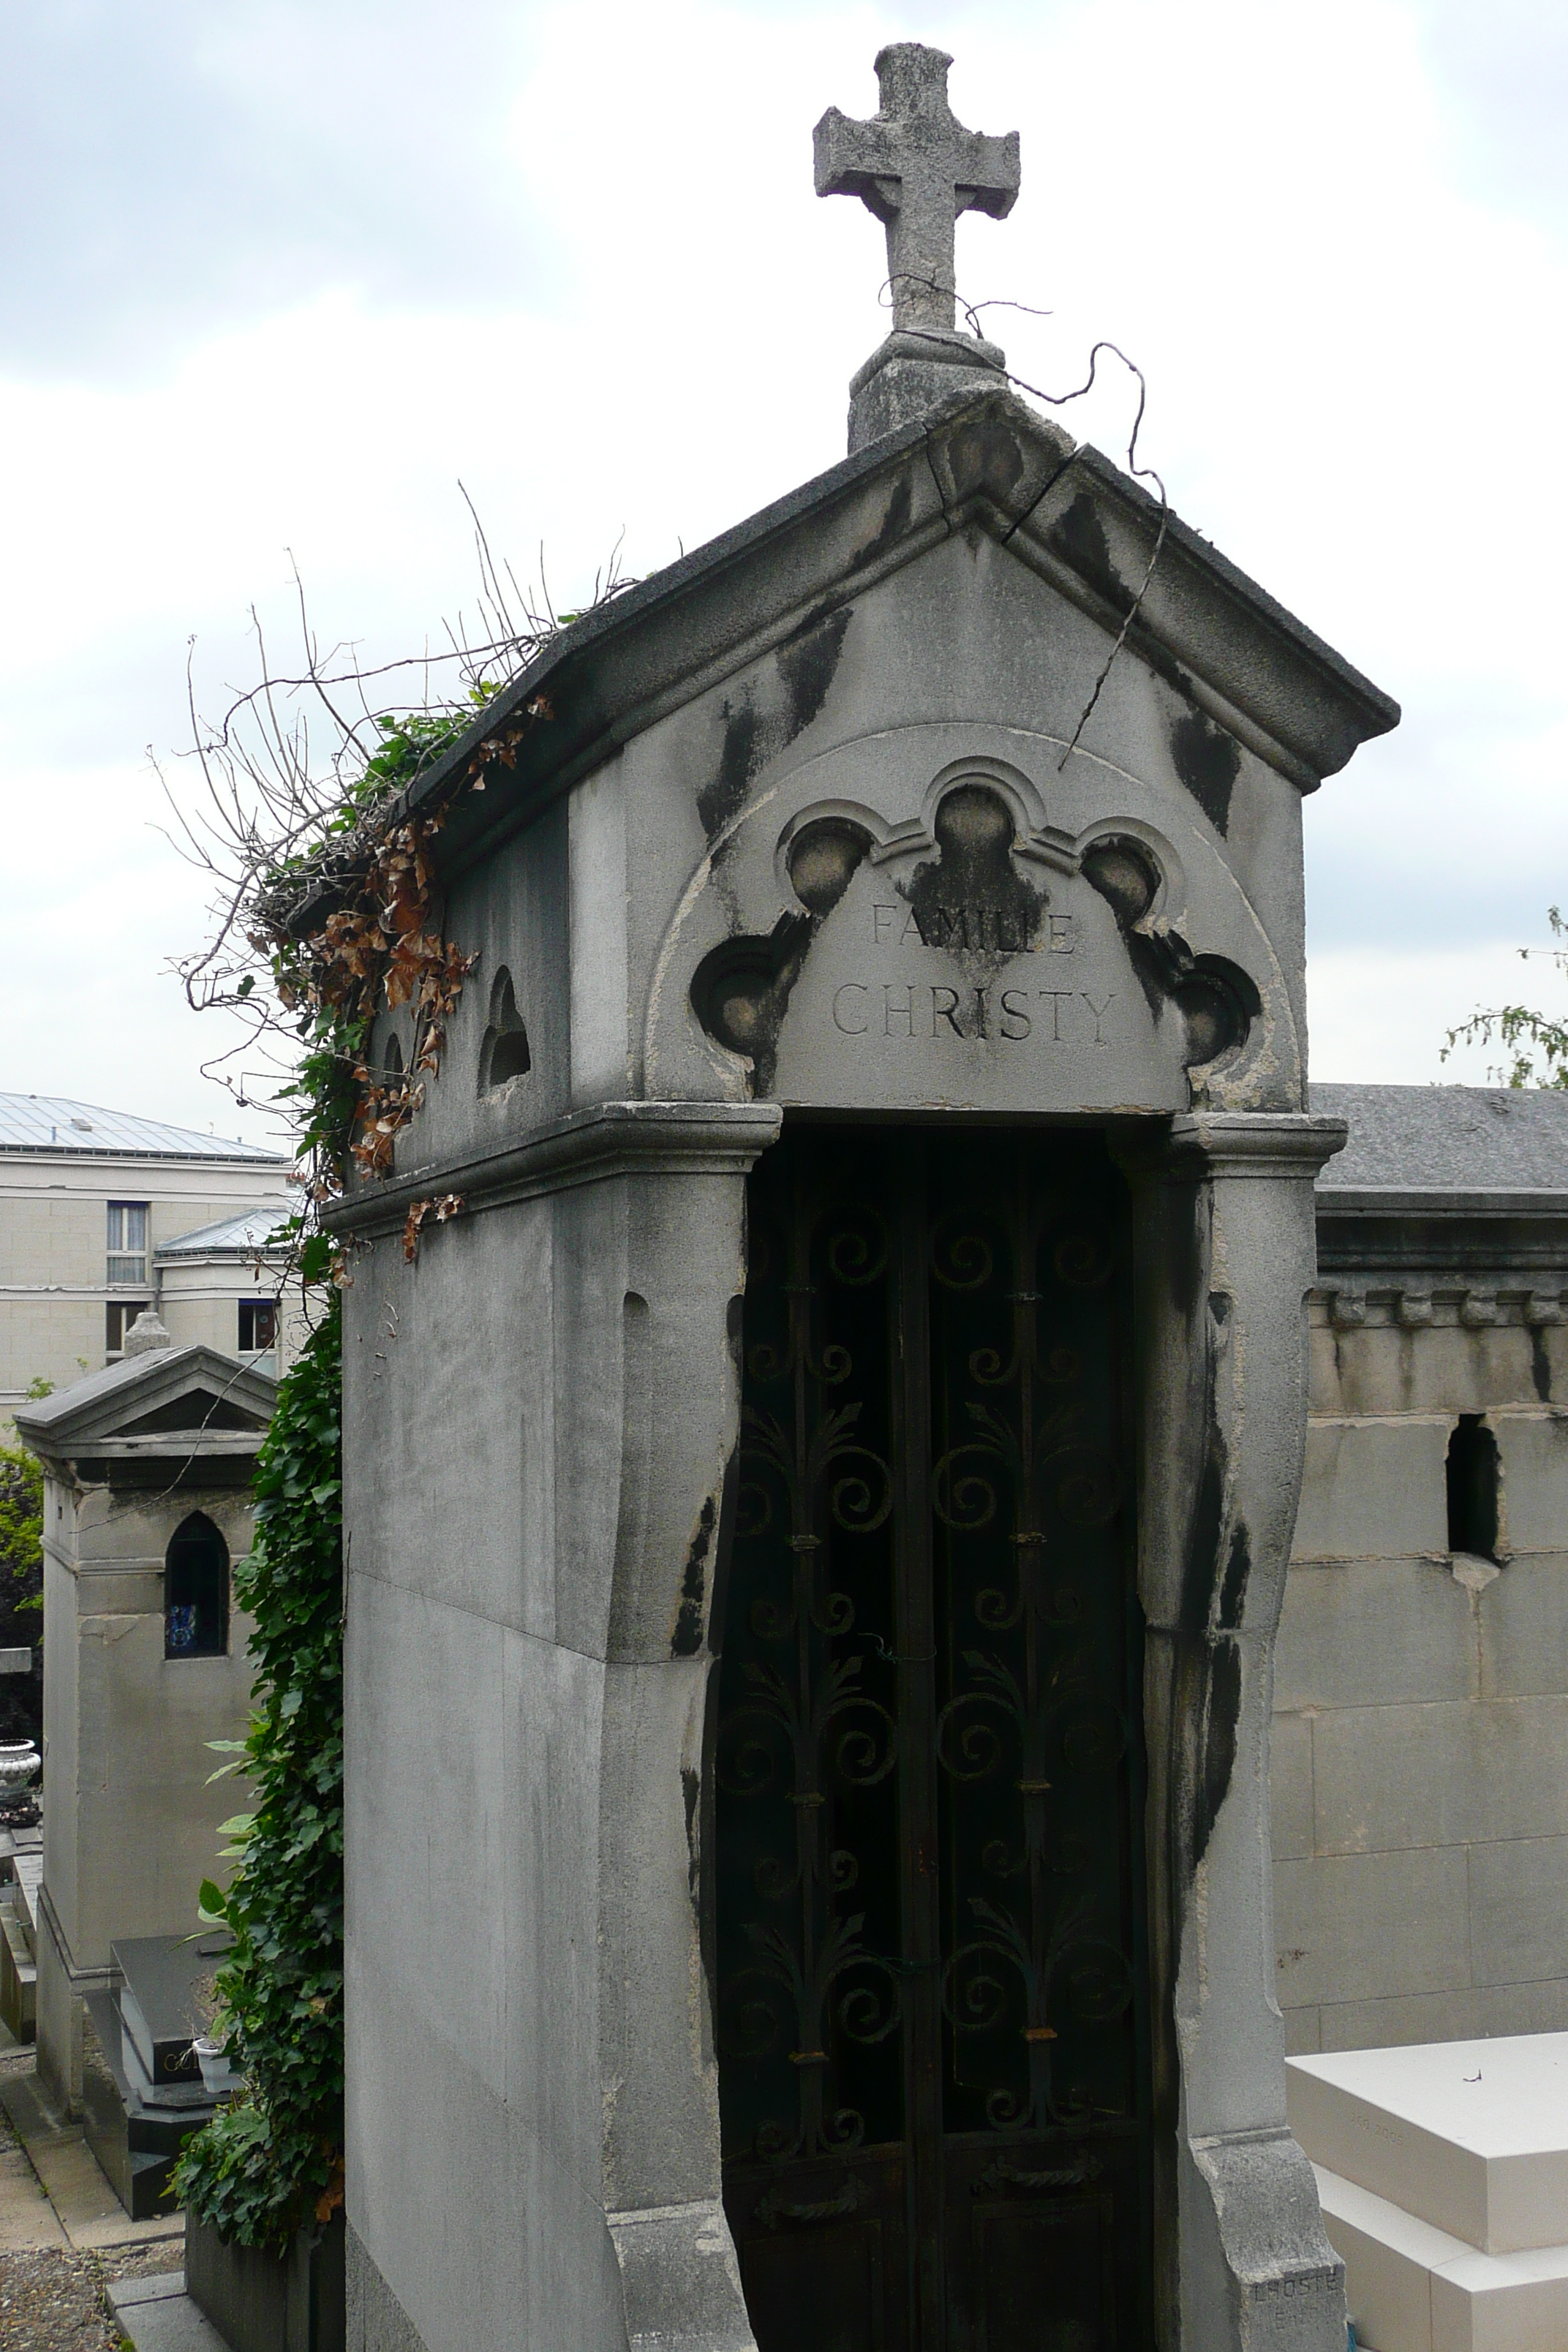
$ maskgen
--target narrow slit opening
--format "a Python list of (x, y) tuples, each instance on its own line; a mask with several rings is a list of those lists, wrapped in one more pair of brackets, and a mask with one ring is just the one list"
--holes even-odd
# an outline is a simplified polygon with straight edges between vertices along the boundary
[(1448, 1549), (1449, 1552), (1496, 1560), (1499, 1528), (1499, 1460), (1496, 1438), (1479, 1414), (1462, 1414), (1450, 1438), (1446, 1465)]

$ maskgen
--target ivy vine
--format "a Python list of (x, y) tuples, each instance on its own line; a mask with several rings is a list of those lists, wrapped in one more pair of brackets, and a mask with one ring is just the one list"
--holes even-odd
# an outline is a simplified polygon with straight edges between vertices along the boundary
[[(574, 615), (513, 618), (480, 533), (491, 641), (478, 648), (453, 641), (466, 685), (449, 704), (403, 714), (365, 710), (363, 677), (324, 675), (308, 633), (303, 678), (266, 678), (210, 730), (197, 722), (195, 751), (209, 789), (205, 815), (176, 809), (187, 852), (217, 883), (213, 937), (181, 969), (192, 1006), (242, 1013), (250, 1023), (244, 1055), (269, 1051), (281, 1079), (275, 1097), (296, 1129), (299, 1208), (272, 1239), (286, 1244), (317, 1318), (312, 1335), (283, 1379), (255, 1474), (255, 1548), (233, 1571), (236, 1601), (254, 1617), (255, 1714), (224, 1768), (248, 1778), (254, 1809), (224, 1824), (236, 1870), (226, 1892), (210, 1879), (201, 1886), (202, 1918), (234, 1937), (216, 1975), (216, 2033), (225, 2036), (242, 2089), (184, 2147), (174, 2173), (175, 2194), (226, 2242), (280, 2250), (300, 2226), (328, 2221), (342, 2202), (343, 2176), (342, 1921), (342, 1629), (340, 1293), (353, 1279), (327, 1215), (352, 1179), (374, 1181), (391, 1172), (396, 1137), (416, 1115), (443, 1054), (447, 1027), (476, 959), (447, 938), (433, 908), (433, 844), (458, 794), (483, 792), (491, 768), (515, 765), (525, 735), (552, 715), (542, 694), (490, 731), (416, 816), (405, 795)], [(378, 1014), (409, 1005), (415, 1039), (406, 1069), (376, 1063), (372, 1046)], [(329, 723), (331, 753), (318, 773), (307, 721), (279, 717), (297, 689)], [(412, 1258), (427, 1213), (443, 1222), (463, 1205), (452, 1195), (410, 1208), (404, 1248)], [(610, 599), (628, 584), (612, 563), (593, 601)], [(342, 688), (357, 691), (364, 715), (352, 723), (340, 715)]]
[(203, 1919), (231, 1930), (234, 1945), (217, 1971), (215, 2028), (244, 2078), (243, 2091), (185, 2146), (175, 2173), (176, 2194), (228, 2243), (281, 2246), (302, 2220), (328, 2221), (342, 2199), (343, 2172), (342, 1921), (342, 1624), (341, 1542), (341, 1305), (336, 1297), (279, 1387), (275, 1412), (256, 1463), (254, 1549), (234, 1568), (235, 1598), (254, 1618), (255, 1711), (246, 1740), (225, 1743), (251, 1783), (255, 1809), (225, 1823), (238, 1866), (226, 1894), (209, 1879), (200, 1888)]

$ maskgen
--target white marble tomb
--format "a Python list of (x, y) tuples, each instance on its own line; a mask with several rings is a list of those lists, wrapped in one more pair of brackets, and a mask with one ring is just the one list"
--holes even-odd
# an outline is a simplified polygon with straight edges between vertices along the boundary
[(1346, 2265), (1347, 2302), (1360, 2345), (1372, 2352), (1558, 2352), (1568, 2340), (1568, 2032), (1300, 2057), (1287, 2063), (1290, 2127), (1315, 2166), (1329, 2238)]

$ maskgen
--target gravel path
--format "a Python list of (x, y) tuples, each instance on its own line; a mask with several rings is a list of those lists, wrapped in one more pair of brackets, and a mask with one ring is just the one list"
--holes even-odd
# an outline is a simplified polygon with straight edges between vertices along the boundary
[[(179, 2266), (182, 2258), (178, 2245), (167, 2242), (100, 2253), (76, 2252), (65, 2247), (0, 2252), (0, 2352), (116, 2352), (127, 2342), (105, 2310), (104, 2287), (111, 2280), (156, 2274)], [(18, 2173), (26, 2161), (4, 2112), (0, 2109), (0, 2176)], [(32, 2197), (38, 2194), (28, 2167), (27, 2187)], [(51, 2210), (40, 2200), (43, 2215), (52, 2228)]]
[(118, 2352), (126, 2341), (105, 2310), (104, 2287), (110, 2280), (155, 2274), (171, 2268), (171, 2249), (165, 2244), (130, 2254), (101, 2255), (57, 2251), (16, 2252), (0, 2256), (0, 2346), (4, 2352)]

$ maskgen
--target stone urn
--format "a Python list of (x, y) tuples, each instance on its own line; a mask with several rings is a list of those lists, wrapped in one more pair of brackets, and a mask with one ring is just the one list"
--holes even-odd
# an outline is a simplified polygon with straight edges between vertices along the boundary
[(26, 1794), (41, 1766), (41, 1759), (34, 1742), (30, 1739), (0, 1744), (0, 1809), (16, 1802)]

